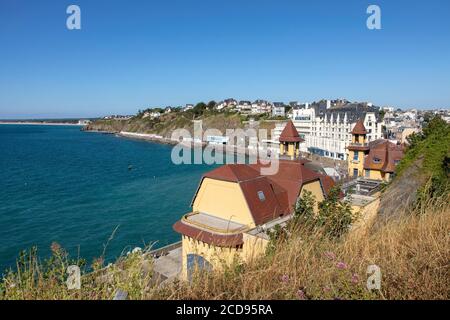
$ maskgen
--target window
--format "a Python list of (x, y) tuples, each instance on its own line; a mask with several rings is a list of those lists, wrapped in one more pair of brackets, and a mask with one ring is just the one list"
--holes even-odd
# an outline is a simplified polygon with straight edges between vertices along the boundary
[(212, 266), (208, 260), (201, 256), (196, 254), (187, 254), (187, 269), (188, 279), (192, 279), (192, 277), (193, 273), (197, 270), (201, 270), (208, 271), (212, 270)]
[(370, 169), (366, 169), (365, 172), (365, 177), (368, 178), (370, 177)]
[(394, 160), (394, 164), (397, 165), (399, 164), (400, 160)]
[(380, 163), (381, 161), (381, 159), (374, 157), (373, 160), (374, 163)]
[(354, 155), (353, 159), (354, 161), (358, 161), (359, 156), (359, 152), (354, 151)]
[(265, 196), (263, 191), (258, 191), (257, 193), (258, 195), (258, 199), (259, 197), (260, 201), (265, 201)]

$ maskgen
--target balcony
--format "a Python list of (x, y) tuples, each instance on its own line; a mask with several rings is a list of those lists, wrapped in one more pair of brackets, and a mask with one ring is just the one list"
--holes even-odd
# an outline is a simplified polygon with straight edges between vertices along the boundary
[(365, 147), (367, 146), (368, 148), (369, 144), (370, 143), (360, 143), (356, 142), (354, 143), (350, 143), (349, 146)]
[(356, 142), (354, 143), (350, 143), (347, 148), (348, 150), (357, 151), (365, 151), (369, 150), (369, 143), (360, 143)]
[(208, 214), (200, 212), (193, 212), (184, 216), (182, 219), (183, 222), (210, 232), (221, 234), (236, 234), (244, 232), (248, 230), (248, 226), (229, 220), (225, 220), (218, 217), (212, 216)]

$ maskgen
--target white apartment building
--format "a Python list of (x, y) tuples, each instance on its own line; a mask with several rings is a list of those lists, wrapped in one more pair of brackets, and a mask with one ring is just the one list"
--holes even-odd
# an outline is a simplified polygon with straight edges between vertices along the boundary
[(349, 104), (339, 107), (331, 107), (329, 102), (320, 104), (306, 105), (298, 107), (293, 110), (293, 122), (300, 135), (305, 141), (301, 146), (301, 151), (316, 154), (334, 159), (347, 160), (347, 152), (346, 148), (351, 141), (351, 132), (358, 119), (363, 119), (366, 128), (368, 132), (367, 139), (371, 141), (382, 138), (382, 123), (379, 114), (379, 109), (365, 104)]

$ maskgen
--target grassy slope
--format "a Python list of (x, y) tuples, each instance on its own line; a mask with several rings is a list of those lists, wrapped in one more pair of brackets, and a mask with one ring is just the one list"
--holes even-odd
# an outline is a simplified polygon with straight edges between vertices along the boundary
[[(348, 237), (339, 242), (334, 242), (323, 238), (318, 234), (304, 234), (295, 236), (287, 245), (280, 245), (274, 257), (266, 257), (242, 268), (233, 268), (224, 274), (201, 275), (191, 286), (180, 283), (157, 293), (155, 297), (177, 299), (354, 299), (449, 299), (450, 276), (448, 263), (450, 255), (450, 210), (443, 206), (422, 215), (406, 215), (399, 221), (389, 223), (372, 234)], [(372, 264), (380, 266), (382, 275), (381, 292), (372, 294), (366, 289), (367, 267)]]
[(383, 194), (381, 198), (380, 213), (377, 220), (384, 220), (397, 217), (399, 213), (409, 208), (422, 198), (441, 196), (443, 194), (448, 194), (450, 186), (448, 177), (450, 173), (449, 169), (450, 149), (450, 125), (438, 117), (431, 119), (421, 134), (414, 135), (410, 138), (411, 144), (406, 151), (405, 156), (398, 166), (396, 172), (397, 176), (390, 185), (388, 191)]
[[(113, 120), (97, 120), (88, 126), (87, 130), (97, 131), (118, 132), (122, 131), (157, 134), (166, 137), (170, 137), (172, 133), (175, 129), (185, 129), (193, 134), (193, 118), (192, 114), (185, 112), (179, 112), (161, 115), (160, 119), (155, 119), (135, 117), (127, 121)], [(206, 112), (201, 116), (194, 118), (203, 121), (203, 129), (219, 129), (224, 135), (227, 129), (233, 129), (244, 128), (243, 120), (239, 114), (231, 113), (213, 113)], [(261, 121), (257, 127), (268, 129), (270, 136), (270, 131), (275, 126), (273, 122), (269, 122)]]
[[(367, 234), (348, 236), (338, 242), (322, 237), (319, 232), (313, 233), (301, 230), (292, 237), (288, 243), (279, 243), (275, 254), (263, 257), (245, 265), (236, 264), (222, 273), (198, 274), (191, 283), (176, 282), (160, 288), (151, 285), (151, 261), (143, 260), (140, 255), (131, 254), (109, 268), (107, 273), (101, 271), (83, 277), (81, 290), (67, 290), (65, 283), (65, 269), (69, 263), (60, 248), (55, 251), (49, 268), (45, 268), (36, 258), (25, 258), (20, 272), (7, 275), (0, 287), (0, 298), (7, 299), (111, 299), (117, 289), (127, 290), (130, 299), (337, 299), (450, 299), (448, 288), (450, 284), (449, 260), (450, 256), (450, 211), (447, 205), (442, 204), (419, 215), (404, 214), (400, 220), (387, 222), (383, 227)], [(367, 267), (374, 263), (382, 269), (381, 292), (370, 292), (366, 289)]]

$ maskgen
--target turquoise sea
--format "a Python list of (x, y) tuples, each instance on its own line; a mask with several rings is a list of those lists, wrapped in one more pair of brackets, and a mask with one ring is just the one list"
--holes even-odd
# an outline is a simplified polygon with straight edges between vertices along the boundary
[(143, 247), (157, 241), (156, 248), (177, 241), (181, 238), (172, 229), (172, 224), (190, 210), (190, 203), (203, 173), (213, 168), (205, 165), (174, 165), (171, 161), (171, 146), (141, 141), (130, 140), (107, 134), (82, 132), (79, 127), (72, 126), (0, 125), (0, 271), (13, 266), (20, 251), (36, 245), (41, 258), (49, 256), (51, 242), (57, 242), (74, 257), (80, 256), (87, 259), (88, 263), (102, 254), (104, 245), (118, 225), (118, 229), (106, 250), (107, 261), (137, 246)]

